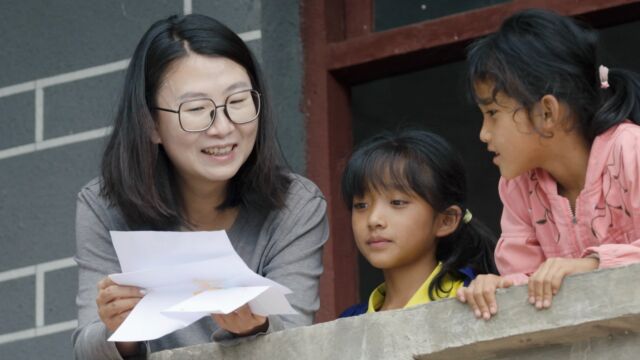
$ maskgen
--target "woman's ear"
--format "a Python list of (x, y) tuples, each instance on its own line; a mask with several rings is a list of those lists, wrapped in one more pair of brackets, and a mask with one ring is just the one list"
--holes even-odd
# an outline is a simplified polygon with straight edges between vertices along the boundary
[(462, 218), (462, 211), (460, 207), (456, 205), (452, 205), (444, 211), (437, 216), (435, 224), (437, 227), (435, 234), (436, 237), (444, 237), (449, 235), (457, 229), (460, 222)]
[(157, 127), (157, 123), (154, 123), (154, 125), (151, 134), (151, 139), (152, 143), (157, 144), (155, 145), (162, 144), (162, 139), (158, 131)]

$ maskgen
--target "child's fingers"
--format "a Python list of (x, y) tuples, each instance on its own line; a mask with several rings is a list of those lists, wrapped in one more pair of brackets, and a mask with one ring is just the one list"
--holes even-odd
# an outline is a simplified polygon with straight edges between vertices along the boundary
[(501, 277), (499, 283), (498, 287), (501, 288), (505, 288), (505, 289), (510, 287), (513, 286), (513, 281), (510, 279), (506, 279), (508, 278)]
[(460, 289), (458, 297), (462, 301), (467, 303), (472, 309), (476, 318), (483, 318), (488, 321), (491, 317), (491, 316), (496, 314), (498, 310), (495, 293), (498, 286), (508, 287), (512, 285), (512, 281), (503, 281), (502, 277), (494, 275), (480, 275), (466, 288)]
[(546, 261), (541, 273), (542, 289), (542, 299), (536, 299), (536, 306), (538, 309), (545, 308), (549, 308), (551, 305), (553, 297), (557, 292), (561, 283), (563, 278), (567, 275), (567, 271), (564, 259), (559, 259), (553, 258)]
[(563, 272), (557, 272), (554, 276), (551, 281), (552, 292), (554, 296), (558, 293), (561, 287), (563, 281), (566, 276), (568, 275), (566, 271), (561, 271)]
[(469, 292), (467, 298), (467, 302), (471, 308), (476, 318), (480, 318), (481, 317), (481, 313), (479, 309), (478, 305), (476, 302), (476, 298), (474, 294), (474, 288), (470, 287)]
[(488, 300), (489, 310), (491, 315), (495, 315), (497, 312), (497, 304), (495, 292), (495, 287), (494, 290)]
[(466, 292), (468, 288), (464, 287), (463, 287), (457, 290), (456, 297), (460, 302), (464, 303), (468, 302), (466, 300), (466, 296), (465, 292)]
[(552, 291), (552, 279), (554, 275), (553, 271), (548, 271), (543, 281), (543, 287), (542, 304), (542, 308), (548, 308), (551, 306), (552, 296), (553, 296)]
[(528, 285), (528, 302), (533, 305), (535, 302), (535, 298), (534, 294), (535, 294), (533, 282), (533, 275), (529, 277), (527, 287)]
[[(561, 269), (563, 270), (557, 271), (551, 276), (550, 282), (551, 290), (551, 294), (550, 298), (556, 295), (559, 291), (562, 283), (564, 279), (564, 277), (568, 275), (566, 269)], [(550, 300), (551, 303), (551, 298)]]
[(551, 304), (553, 298), (557, 293), (565, 276), (570, 274), (570, 270), (566, 267), (567, 262), (563, 259), (550, 259), (549, 261), (550, 265), (546, 274), (545, 279), (543, 306), (545, 308), (549, 308)]
[(496, 283), (487, 284), (484, 293), (485, 301), (488, 307), (489, 314), (483, 314), (483, 317), (487, 320), (493, 315), (497, 314), (497, 310), (496, 293), (497, 283), (499, 283), (499, 280), (497, 280)]
[(491, 298), (495, 292), (495, 287), (491, 286), (485, 282), (482, 282), (474, 290), (474, 294), (475, 302), (477, 306), (478, 312), (476, 312), (476, 316), (480, 315), (483, 319), (488, 320), (491, 316), (491, 314), (488, 303), (491, 302)]
[(535, 273), (530, 276), (528, 283), (528, 293), (529, 297), (528, 300), (531, 305), (535, 305), (536, 300), (537, 286), (539, 282), (540, 271), (541, 269), (540, 267)]
[(482, 315), (481, 314), (478, 308), (474, 294), (475, 288), (477, 284), (477, 281), (473, 280), (471, 283), (466, 289), (465, 287), (464, 295), (466, 302), (469, 306), (474, 314), (475, 317), (478, 318)]
[(530, 279), (529, 282), (530, 295), (529, 302), (533, 304), (537, 309), (541, 309), (543, 304), (544, 288), (545, 284), (544, 283), (548, 270), (549, 263), (545, 262), (533, 275)]
[(538, 269), (538, 270), (531, 275), (530, 276), (528, 280), (528, 301), (531, 305), (535, 305), (536, 284), (537, 278), (539, 275), (539, 273), (544, 265), (544, 262)]

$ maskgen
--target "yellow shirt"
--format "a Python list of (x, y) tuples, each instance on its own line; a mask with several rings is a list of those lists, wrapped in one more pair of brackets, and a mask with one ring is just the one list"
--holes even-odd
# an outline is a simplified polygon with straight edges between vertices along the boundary
[[(434, 270), (420, 287), (414, 294), (403, 308), (408, 308), (414, 306), (431, 302), (428, 290), (431, 283), (437, 274), (441, 271), (442, 264), (440, 261)], [(449, 276), (445, 276), (442, 282), (442, 288), (446, 290), (451, 289), (449, 292), (442, 292), (436, 287), (434, 296), (436, 300), (455, 297), (458, 289), (463, 286), (464, 282), (463, 280), (454, 280)], [(386, 284), (382, 283), (371, 293), (369, 300), (367, 313), (372, 313), (378, 311), (384, 303), (386, 292)]]

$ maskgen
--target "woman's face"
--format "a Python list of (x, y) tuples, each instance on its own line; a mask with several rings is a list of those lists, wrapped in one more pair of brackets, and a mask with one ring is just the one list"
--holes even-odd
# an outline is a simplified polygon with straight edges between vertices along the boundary
[[(162, 144), (181, 181), (195, 187), (210, 187), (214, 184), (226, 183), (235, 175), (252, 152), (256, 139), (259, 119), (243, 124), (235, 124), (229, 120), (222, 108), (216, 110), (215, 120), (209, 129), (198, 132), (186, 132), (180, 126), (178, 113), (155, 110), (156, 128), (152, 139), (154, 143)], [(228, 96), (242, 90), (252, 89), (252, 84), (246, 70), (239, 64), (227, 58), (206, 56), (191, 53), (185, 57), (178, 60), (170, 66), (156, 93), (156, 107), (177, 110), (183, 102), (196, 99), (211, 98), (218, 107), (224, 104)]]

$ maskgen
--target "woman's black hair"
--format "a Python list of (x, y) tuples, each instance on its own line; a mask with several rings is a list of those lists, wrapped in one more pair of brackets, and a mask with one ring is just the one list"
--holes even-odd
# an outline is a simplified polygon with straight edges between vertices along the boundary
[[(437, 213), (442, 213), (455, 204), (466, 214), (467, 188), (465, 170), (460, 156), (442, 137), (426, 131), (416, 130), (406, 130), (396, 134), (386, 133), (373, 137), (357, 148), (348, 162), (342, 177), (342, 196), (347, 206), (352, 209), (354, 196), (361, 196), (370, 191), (381, 191), (391, 189), (396, 189), (409, 194), (416, 194), (426, 201)], [(497, 238), (484, 224), (475, 218), (467, 223), (461, 220), (456, 230), (451, 235), (437, 239), (436, 260), (443, 262), (442, 271), (436, 275), (429, 288), (429, 296), (433, 301), (438, 293), (448, 293), (452, 289), (444, 289), (443, 285), (446, 275), (458, 279), (463, 279), (465, 275), (458, 271), (466, 267), (472, 268), (476, 274), (487, 273), (497, 273), (493, 255)]]
[(168, 229), (180, 225), (189, 225), (183, 213), (181, 195), (176, 182), (175, 170), (162, 146), (153, 143), (154, 118), (150, 109), (155, 106), (155, 95), (169, 67), (176, 61), (193, 53), (208, 56), (218, 56), (227, 58), (239, 64), (247, 71), (254, 89), (261, 93), (262, 106), (258, 124), (258, 132), (253, 150), (244, 164), (230, 181), (225, 199), (221, 204), (214, 204), (220, 209), (243, 205), (266, 209), (281, 207), (290, 183), (277, 143), (268, 95), (258, 64), (242, 39), (223, 24), (207, 16), (193, 14), (184, 16), (172, 16), (154, 23), (143, 36), (136, 48), (129, 64), (112, 133), (103, 156), (101, 170), (103, 179), (101, 193), (122, 212), (127, 223), (134, 228)]
[(493, 84), (493, 101), (499, 91), (521, 103), (526, 110), (531, 112), (532, 106), (545, 95), (550, 94), (567, 104), (577, 119), (575, 126), (590, 144), (595, 137), (628, 118), (640, 124), (640, 76), (627, 70), (610, 68), (608, 78), (609, 88), (601, 88), (597, 51), (598, 33), (572, 18), (562, 16), (546, 10), (530, 9), (515, 14), (505, 20), (498, 31), (471, 44), (467, 52), (469, 89), (474, 97), (474, 84), (478, 81), (487, 81)]

